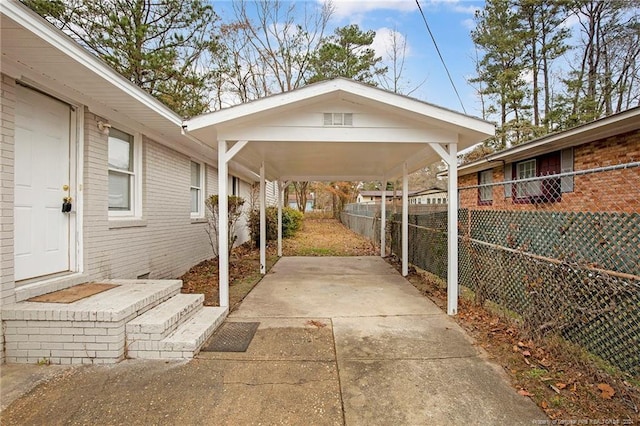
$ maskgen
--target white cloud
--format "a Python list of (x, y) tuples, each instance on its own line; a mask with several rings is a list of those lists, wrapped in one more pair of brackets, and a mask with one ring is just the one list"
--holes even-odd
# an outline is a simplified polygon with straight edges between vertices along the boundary
[[(346, 19), (352, 24), (360, 24), (365, 20), (368, 13), (379, 11), (384, 11), (405, 13), (416, 12), (418, 9), (415, 0), (316, 0), (320, 3), (332, 2), (334, 10), (333, 17), (338, 21)], [(477, 10), (481, 9), (480, 4), (465, 2), (463, 3), (459, 0), (419, 0), (423, 10), (431, 8), (443, 8), (455, 13), (470, 15), (474, 15)]]
[(476, 27), (476, 23), (474, 19), (470, 18), (466, 19), (465, 18), (462, 22), (462, 26), (467, 29), (470, 30), (474, 30)]
[(405, 57), (409, 57), (411, 54), (411, 48), (406, 39), (405, 35), (393, 29), (383, 27), (376, 30), (376, 35), (371, 46), (374, 50), (377, 56), (383, 57), (383, 61), (392, 61), (391, 55), (393, 51), (394, 39), (395, 36), (395, 44), (400, 51), (399, 54), (402, 54), (403, 47), (406, 47), (404, 53)]
[(481, 10), (481, 8), (477, 6), (466, 6), (458, 5), (454, 7), (454, 11), (460, 13), (474, 15), (477, 11)]
[[(406, 0), (333, 0), (332, 2), (335, 9), (334, 16), (339, 19), (344, 18), (349, 18), (353, 20), (354, 17), (361, 16), (366, 13), (378, 10), (387, 10), (403, 12), (410, 12), (416, 10), (416, 5), (414, 1)], [(320, 2), (324, 2), (324, 0), (320, 0)]]

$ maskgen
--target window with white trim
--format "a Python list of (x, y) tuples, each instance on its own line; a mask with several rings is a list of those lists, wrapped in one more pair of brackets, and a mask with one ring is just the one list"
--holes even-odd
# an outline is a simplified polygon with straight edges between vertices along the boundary
[(139, 175), (141, 167), (140, 152), (140, 144), (133, 135), (112, 127), (109, 131), (108, 144), (108, 207), (110, 216), (140, 216), (141, 187)]
[(478, 180), (480, 186), (478, 189), (478, 200), (480, 204), (491, 204), (493, 200), (493, 186), (482, 186), (493, 183), (493, 169), (492, 169), (479, 172)]
[[(541, 195), (541, 181), (530, 181), (516, 184), (516, 198), (523, 198)], [(533, 178), (537, 177), (536, 160), (532, 159), (533, 160), (524, 161), (516, 164), (516, 178), (517, 180)]]
[(191, 217), (194, 218), (204, 217), (204, 165), (194, 161), (190, 161), (190, 191), (191, 199), (190, 203), (191, 207)]

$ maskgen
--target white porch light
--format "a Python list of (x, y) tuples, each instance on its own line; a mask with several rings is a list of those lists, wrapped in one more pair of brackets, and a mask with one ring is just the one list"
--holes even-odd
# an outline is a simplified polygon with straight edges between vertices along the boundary
[[(283, 183), (287, 181), (320, 181), (387, 180), (403, 177), (402, 274), (408, 274), (408, 203), (407, 192), (408, 174), (443, 159), (450, 167), (448, 233), (448, 313), (454, 315), (457, 311), (458, 276), (457, 261), (457, 186), (455, 169), (458, 149), (464, 149), (493, 135), (494, 127), (491, 123), (347, 79), (334, 79), (193, 118), (184, 122), (183, 126), (190, 135), (218, 150), (219, 169), (220, 229), (226, 229), (227, 212), (222, 203), (226, 204), (229, 161), (260, 176), (261, 187), (260, 200), (264, 205), (264, 180), (278, 181), (279, 212), (282, 204)], [(226, 239), (220, 238), (220, 305), (228, 307), (228, 250)], [(261, 226), (261, 273), (265, 267), (265, 228)], [(381, 236), (384, 241), (386, 210), (382, 208)], [(340, 120), (326, 120), (327, 114), (344, 118)], [(281, 253), (280, 229), (278, 249)]]

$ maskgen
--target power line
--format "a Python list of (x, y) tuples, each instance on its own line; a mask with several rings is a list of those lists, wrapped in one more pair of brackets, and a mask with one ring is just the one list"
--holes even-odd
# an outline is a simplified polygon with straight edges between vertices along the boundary
[(448, 77), (450, 82), (459, 101), (463, 111), (465, 114), (467, 113), (457, 89), (452, 78), (448, 68), (445, 62), (441, 53), (438, 45), (433, 35), (424, 13), (419, 2), (419, 0), (415, 0), (424, 22), (428, 32), (432, 40), (439, 57)]

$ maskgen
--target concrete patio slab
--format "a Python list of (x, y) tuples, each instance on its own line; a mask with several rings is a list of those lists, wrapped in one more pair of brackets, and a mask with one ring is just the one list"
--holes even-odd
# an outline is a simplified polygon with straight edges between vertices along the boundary
[[(233, 313), (232, 317), (256, 318), (265, 317), (350, 317), (388, 315), (413, 315), (434, 314), (442, 312), (425, 298), (381, 258), (356, 258), (351, 262), (346, 258), (305, 258), (282, 258), (273, 269), (247, 297), (237, 310)], [(307, 272), (314, 263), (308, 259), (318, 260), (318, 272), (312, 273)], [(352, 274), (351, 266), (352, 263), (358, 266)], [(371, 271), (367, 275), (365, 272), (368, 267)]]
[(501, 372), (479, 357), (468, 357), (431, 360), (417, 360), (413, 359), (341, 361), (339, 367), (346, 424), (351, 426), (364, 425), (532, 425), (534, 421), (547, 419), (545, 415), (527, 398), (519, 395), (509, 386)]
[(350, 318), (337, 318), (333, 320), (335, 340), (338, 360), (381, 359), (434, 359), (477, 356), (478, 352), (470, 339), (458, 325), (452, 319), (438, 315), (423, 316), (366, 317)]
[[(1, 424), (186, 424), (252, 425), (267, 424), (310, 425), (439, 425), (461, 424), (488, 425), (529, 425), (546, 419), (544, 413), (528, 398), (518, 395), (508, 382), (501, 368), (491, 363), (457, 324), (396, 272), (390, 273), (383, 259), (373, 257), (361, 260), (331, 258), (281, 259), (226, 321), (258, 321), (260, 325), (246, 353), (203, 353), (191, 362), (142, 362), (129, 360), (113, 366), (91, 366), (51, 380), (15, 402), (2, 413)], [(321, 272), (312, 272), (315, 260)], [(359, 265), (351, 272), (351, 263)]]
[(260, 322), (258, 329), (246, 352), (201, 352), (198, 358), (207, 359), (248, 360), (295, 360), (326, 361), (335, 362), (335, 355), (333, 333), (330, 319), (324, 318), (244, 318), (232, 317), (227, 320), (236, 322), (253, 321)]
[(336, 365), (331, 362), (271, 361), (253, 362), (197, 359), (191, 362), (174, 362), (129, 360), (113, 366), (93, 366), (77, 369), (71, 374), (50, 381), (14, 403), (2, 416), (2, 425), (45, 424), (114, 424), (139, 425), (160, 424), (183, 425), (213, 424), (218, 425), (287, 424), (342, 425), (343, 421)]

